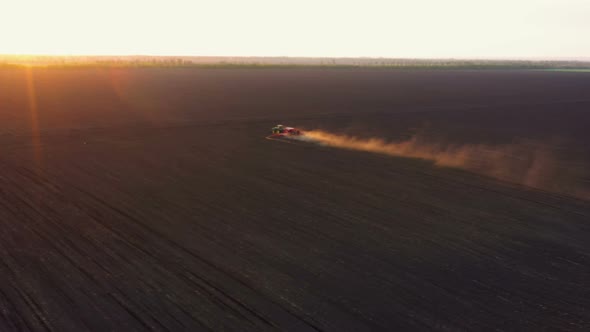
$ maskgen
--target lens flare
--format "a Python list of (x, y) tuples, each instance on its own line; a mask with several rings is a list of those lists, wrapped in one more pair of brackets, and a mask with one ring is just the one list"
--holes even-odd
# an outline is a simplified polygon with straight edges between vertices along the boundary
[(42, 163), (41, 142), (40, 137), (38, 113), (38, 109), (37, 96), (35, 86), (34, 69), (30, 67), (25, 69), (26, 83), (26, 90), (29, 109), (29, 116), (31, 132), (31, 141), (33, 148), (34, 160), (36, 165), (36, 170), (39, 171)]

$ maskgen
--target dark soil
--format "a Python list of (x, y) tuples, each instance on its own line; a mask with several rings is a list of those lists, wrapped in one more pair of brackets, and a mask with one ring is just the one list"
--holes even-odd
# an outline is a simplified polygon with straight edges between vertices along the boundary
[[(438, 167), (427, 161), (337, 149), (311, 144), (287, 144), (263, 139), (275, 123), (394, 140), (422, 131), (432, 140), (464, 144), (503, 144), (525, 139), (555, 144), (569, 162), (557, 165), (566, 173), (573, 160), (587, 170), (590, 153), (590, 73), (523, 71), (427, 71), (284, 69), (33, 69), (0, 69), (0, 331), (249, 331), (272, 330), (305, 331), (513, 330), (587, 331), (590, 327), (590, 202), (565, 194), (525, 187), (457, 169)], [(590, 179), (579, 178), (581, 189)]]

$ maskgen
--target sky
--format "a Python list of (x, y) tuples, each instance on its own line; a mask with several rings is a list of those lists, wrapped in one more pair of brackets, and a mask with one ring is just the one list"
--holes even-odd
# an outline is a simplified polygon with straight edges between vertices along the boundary
[(358, 1), (336, 0), (133, 0), (0, 0), (0, 54), (103, 55), (177, 55), (353, 57), (438, 58), (590, 58), (590, 0), (366, 0)]

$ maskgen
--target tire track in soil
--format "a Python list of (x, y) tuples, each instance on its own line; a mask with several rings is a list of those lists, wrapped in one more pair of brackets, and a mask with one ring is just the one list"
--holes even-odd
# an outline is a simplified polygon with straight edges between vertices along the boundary
[[(180, 246), (119, 208), (81, 188), (73, 187), (78, 193), (73, 201), (66, 197), (58, 186), (29, 170), (15, 168), (11, 170), (7, 165), (2, 164), (2, 173), (15, 173), (20, 176), (4, 182), (0, 194), (0, 205), (12, 214), (12, 219), (24, 220), (23, 229), (54, 254), (67, 262), (64, 268), (78, 271), (87, 280), (79, 280), (80, 283), (93, 282), (88, 287), (110, 295), (116, 304), (143, 328), (154, 330), (177, 330), (192, 327), (207, 330), (215, 330), (199, 317), (186, 311), (185, 306), (191, 307), (191, 299), (185, 299), (175, 304), (177, 310), (188, 317), (183, 318), (169, 317), (181, 325), (168, 321), (160, 322), (158, 318), (165, 310), (150, 309), (144, 304), (133, 301), (133, 297), (115, 284), (122, 281), (112, 277), (113, 268), (120, 264), (141, 268), (134, 260), (149, 262), (159, 267), (150, 271), (166, 275), (159, 279), (187, 285), (222, 311), (238, 318), (240, 328), (245, 328), (244, 323), (251, 325), (251, 329), (276, 329), (281, 325), (318, 330), (315, 326), (287, 309), (280, 307), (277, 303), (265, 305), (266, 309), (278, 305), (271, 312), (273, 318), (281, 317), (284, 322), (275, 323), (217, 286), (210, 280), (175, 264), (169, 259), (165, 259), (157, 252), (167, 252), (171, 255), (182, 256), (188, 255), (214, 271), (216, 282), (223, 280), (224, 287), (235, 288), (247, 288), (253, 297), (264, 297), (242, 281), (234, 277), (211, 262)], [(79, 231), (73, 225), (65, 223), (51, 205), (66, 208), (86, 222), (94, 224), (92, 232), (102, 229), (103, 237), (115, 238), (123, 248), (113, 251), (103, 247), (107, 243), (97, 241), (95, 234), (76, 240), (69, 239)], [(54, 330), (53, 325), (72, 330), (77, 328), (57, 321), (49, 324), (43, 316), (59, 316), (49, 308), (32, 302), (31, 297), (25, 294), (21, 294), (31, 312), (37, 317), (38, 327), (43, 325), (45, 330)], [(60, 290), (57, 283), (53, 280), (51, 288), (60, 293), (60, 299), (67, 299), (66, 307), (76, 307), (70, 294), (72, 289)], [(153, 291), (166, 285), (157, 285), (151, 280), (144, 285)], [(94, 259), (93, 251), (105, 256), (108, 261)], [(33, 202), (27, 199), (30, 193), (35, 197), (43, 197), (42, 201)], [(88, 330), (90, 326), (82, 320), (78, 328)], [(112, 309), (97, 316), (102, 317), (117, 310)], [(16, 284), (14, 289), (27, 289), (24, 285)], [(155, 248), (143, 248), (142, 244), (148, 243)], [(126, 226), (117, 230), (113, 223)], [(18, 269), (18, 263), (13, 263), (11, 270)], [(17, 189), (6, 192), (7, 185)], [(178, 257), (176, 261), (183, 261), (186, 257)], [(28, 192), (21, 191), (19, 187), (27, 188)], [(26, 279), (13, 276), (13, 280)], [(16, 205), (24, 207), (15, 211)], [(122, 278), (127, 273), (120, 271)], [(62, 182), (60, 186), (69, 186)]]

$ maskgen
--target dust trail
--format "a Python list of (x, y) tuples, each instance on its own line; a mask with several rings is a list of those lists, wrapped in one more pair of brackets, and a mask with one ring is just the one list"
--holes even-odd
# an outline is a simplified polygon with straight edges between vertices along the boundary
[(589, 175), (583, 163), (572, 163), (560, 159), (556, 151), (547, 145), (532, 141), (523, 141), (516, 143), (500, 145), (472, 144), (452, 144), (434, 143), (423, 137), (417, 135), (405, 141), (389, 142), (379, 138), (360, 138), (330, 133), (325, 131), (314, 130), (308, 131), (298, 139), (332, 147), (370, 152), (395, 156), (424, 159), (431, 161), (440, 166), (460, 168), (499, 179), (545, 190), (568, 194), (585, 199), (590, 199), (590, 190), (579, 185), (580, 180), (587, 179)]

